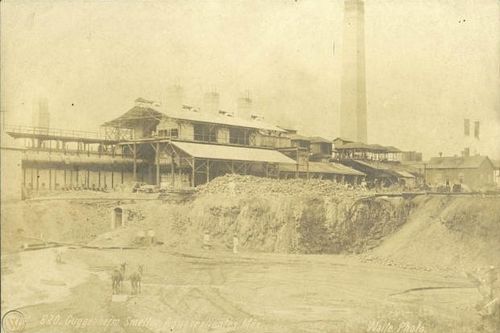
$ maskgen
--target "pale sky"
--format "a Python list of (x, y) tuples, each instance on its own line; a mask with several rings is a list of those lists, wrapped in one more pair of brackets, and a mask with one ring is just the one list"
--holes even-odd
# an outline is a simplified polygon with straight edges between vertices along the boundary
[[(157, 100), (170, 84), (180, 83), (186, 91), (186, 104), (200, 105), (203, 93), (214, 86), (221, 95), (221, 109), (235, 110), (237, 98), (249, 89), (255, 110), (270, 122), (297, 128), (307, 135), (319, 135), (332, 139), (338, 135), (342, 46), (343, 0), (158, 1), (106, 0), (36, 1), (2, 0), (1, 8), (1, 108), (7, 110), (7, 123), (30, 125), (33, 99), (40, 96), (48, 97), (52, 127), (94, 130), (101, 124), (126, 112), (138, 96)], [(479, 120), (481, 124), (481, 140), (475, 143), (481, 153), (500, 159), (500, 9), (498, 0), (365, 0), (366, 75), (368, 108), (368, 139), (370, 143), (393, 145), (406, 150), (419, 150), (430, 158), (438, 153), (459, 154), (463, 147), (463, 119)]]

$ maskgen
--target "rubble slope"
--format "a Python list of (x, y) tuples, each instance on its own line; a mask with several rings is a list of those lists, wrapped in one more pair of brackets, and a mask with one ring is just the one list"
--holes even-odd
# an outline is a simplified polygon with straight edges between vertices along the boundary
[(397, 264), (432, 268), (445, 268), (462, 271), (473, 270), (492, 265), (500, 267), (500, 197), (466, 196), (468, 197), (433, 196), (435, 197), (421, 197), (413, 200), (416, 206), (404, 227), (390, 236), (377, 248), (371, 252), (371, 256), (387, 259)]

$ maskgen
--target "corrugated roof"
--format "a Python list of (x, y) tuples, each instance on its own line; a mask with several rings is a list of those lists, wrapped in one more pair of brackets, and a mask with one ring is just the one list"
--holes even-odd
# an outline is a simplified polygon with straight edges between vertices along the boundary
[(185, 142), (172, 142), (172, 144), (180, 149), (190, 156), (198, 158), (218, 160), (232, 160), (237, 161), (260, 162), (291, 164), (297, 164), (294, 160), (275, 150), (254, 148), (240, 147), (219, 145)]
[(225, 116), (226, 115), (213, 114), (205, 112), (200, 112), (186, 111), (184, 112), (170, 112), (166, 114), (166, 116), (175, 119), (179, 119), (192, 121), (199, 122), (219, 124), (248, 128), (269, 130), (273, 131), (282, 132), (286, 132), (286, 131), (276, 126), (272, 125), (260, 120), (254, 120), (237, 117)]
[(491, 162), (487, 156), (483, 156), (475, 155), (477, 156), (461, 157), (435, 157), (431, 158), (426, 168), (433, 169), (455, 169), (472, 168), (476, 168), (480, 167), (483, 162), (486, 161)]
[[(309, 162), (309, 168), (305, 165), (299, 165), (299, 172), (303, 173), (307, 172), (312, 173), (334, 174), (345, 175), (349, 175), (364, 176), (365, 174), (361, 172), (346, 166), (336, 163), (314, 162)], [(296, 165), (284, 165), (280, 167), (280, 171), (289, 172), (296, 172)]]

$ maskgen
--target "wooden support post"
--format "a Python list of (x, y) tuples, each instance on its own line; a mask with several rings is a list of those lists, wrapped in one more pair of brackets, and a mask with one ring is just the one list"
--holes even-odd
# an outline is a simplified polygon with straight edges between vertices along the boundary
[(174, 163), (174, 156), (172, 152), (171, 157), (171, 183), (172, 189), (175, 185), (175, 180)]
[(298, 178), (299, 176), (299, 168), (300, 162), (299, 157), (300, 159), (299, 152), (299, 148), (297, 148), (296, 151), (296, 163), (297, 161), (296, 167), (296, 171), (295, 178)]
[(234, 161), (231, 161), (231, 173), (234, 174), (235, 172), (234, 165)]
[(192, 160), (192, 187), (195, 187), (195, 181), (196, 169), (195, 171), (196, 165), (196, 158), (193, 157)]
[(23, 187), (26, 187), (26, 167), (22, 167), (23, 173)]
[(53, 169), (49, 168), (49, 185), (48, 183), (49, 187), (49, 190), (53, 189), (52, 188), (52, 170)]
[(159, 186), (160, 186), (160, 145), (159, 141), (156, 145), (156, 185)]
[(133, 147), (133, 178), (136, 183), (137, 180), (137, 168), (136, 151), (136, 145), (134, 142)]
[(39, 190), (39, 170), (37, 165), (36, 168), (36, 189)]
[(208, 160), (206, 160), (206, 182), (208, 183), (210, 180), (210, 161)]
[(101, 188), (101, 171), (99, 168), (98, 173), (98, 188)]
[(307, 163), (306, 167), (307, 167), (306, 173), (308, 181), (310, 179), (309, 168), (309, 155), (307, 158), (307, 162), (305, 163)]

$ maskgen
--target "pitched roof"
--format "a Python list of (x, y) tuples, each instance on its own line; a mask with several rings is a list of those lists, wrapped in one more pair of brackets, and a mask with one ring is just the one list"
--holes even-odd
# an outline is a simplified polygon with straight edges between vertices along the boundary
[(292, 141), (304, 141), (311, 142), (311, 138), (302, 135), (296, 134), (291, 134), (289, 136)]
[(337, 138), (333, 139), (333, 141), (342, 141), (347, 143), (351, 143), (355, 141), (353, 141), (345, 138), (339, 137), (335, 137)]
[(185, 112), (170, 112), (164, 115), (166, 116), (175, 119), (187, 120), (197, 122), (209, 123), (240, 127), (247, 128), (268, 130), (280, 132), (286, 132), (286, 131), (276, 126), (267, 123), (261, 120), (253, 119), (255, 120), (218, 114), (214, 114), (206, 112), (183, 111)]
[[(182, 112), (173, 112), (163, 113), (159, 111), (151, 104), (151, 106), (135, 106), (131, 109), (121, 116), (105, 123), (101, 126), (110, 127), (115, 127), (130, 128), (139, 121), (144, 120), (153, 120), (158, 121), (163, 118), (168, 117), (175, 119), (186, 120), (196, 122), (219, 124), (238, 127), (257, 129), (275, 131), (284, 133), (286, 130), (270, 124), (258, 119), (249, 119), (219, 114), (214, 114), (203, 112), (191, 111), (195, 109), (184, 104)], [(137, 102), (149, 103), (152, 102), (139, 97), (136, 101)]]
[(187, 154), (193, 157), (206, 159), (219, 160), (227, 160), (253, 162), (262, 162), (292, 164), (297, 164), (294, 160), (290, 158), (278, 151), (270, 149), (251, 148), (200, 143), (182, 142), (172, 142), (172, 144)]
[[(299, 165), (299, 172), (303, 173), (310, 172), (308, 173), (328, 174), (349, 175), (364, 176), (365, 174), (361, 172), (341, 164), (336, 163), (314, 162), (309, 162), (309, 166), (305, 165)], [(296, 165), (287, 164), (280, 166), (280, 171), (289, 172), (297, 172)]]
[(475, 155), (477, 156), (459, 157), (435, 157), (431, 158), (427, 166), (428, 169), (460, 169), (477, 168), (481, 166), (483, 162), (487, 161), (493, 165), (487, 156)]
[(162, 113), (150, 107), (134, 106), (134, 107), (121, 116), (105, 123), (101, 126), (109, 127), (113, 127), (130, 128), (139, 121), (144, 120), (155, 121), (159, 121), (163, 117)]
[(331, 143), (333, 142), (329, 140), (321, 137), (310, 137), (311, 144), (312, 143)]
[(408, 172), (403, 170), (391, 170), (394, 172), (399, 176), (403, 178), (415, 178), (415, 176)]
[(377, 144), (367, 144), (359, 142), (350, 142), (345, 144), (337, 146), (336, 145), (336, 149), (340, 150), (347, 149), (351, 149), (364, 150), (376, 152), (395, 153), (401, 152), (401, 150), (393, 146), (384, 146)]

